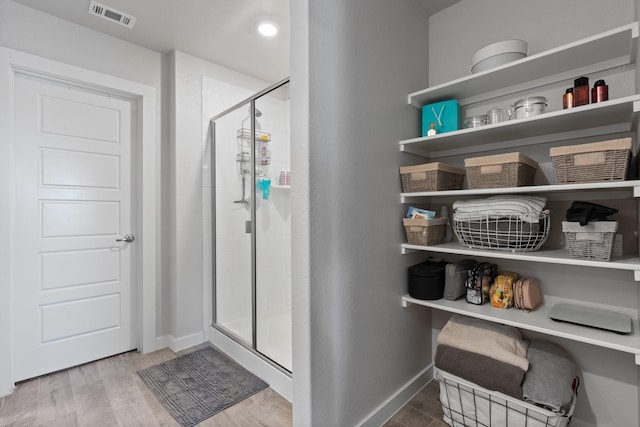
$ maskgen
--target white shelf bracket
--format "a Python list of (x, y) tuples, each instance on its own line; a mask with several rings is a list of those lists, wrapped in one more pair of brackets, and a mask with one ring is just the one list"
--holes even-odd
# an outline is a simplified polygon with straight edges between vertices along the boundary
[(633, 104), (633, 112), (636, 113), (640, 112), (640, 101), (634, 101)]
[(640, 271), (636, 270), (634, 270), (634, 281), (639, 282), (640, 282)]
[(635, 363), (636, 365), (640, 365), (640, 355), (638, 354), (636, 354), (635, 357)]
[(406, 248), (402, 247), (401, 250), (401, 254), (406, 255), (404, 254), (408, 254), (418, 251), (414, 249)]
[[(410, 306), (412, 303), (403, 299), (402, 300), (402, 307), (406, 308)], [(638, 363), (638, 359), (639, 355), (636, 355), (636, 363), (638, 364), (640, 364), (640, 363)]]
[(640, 197), (640, 187), (634, 186), (633, 189), (633, 197), (636, 198)]

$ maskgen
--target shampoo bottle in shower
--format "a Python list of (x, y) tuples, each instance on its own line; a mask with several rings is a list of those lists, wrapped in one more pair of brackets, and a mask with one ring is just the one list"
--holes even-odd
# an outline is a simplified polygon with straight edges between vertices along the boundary
[(278, 181), (278, 185), (286, 185), (286, 174), (284, 169), (281, 169)]

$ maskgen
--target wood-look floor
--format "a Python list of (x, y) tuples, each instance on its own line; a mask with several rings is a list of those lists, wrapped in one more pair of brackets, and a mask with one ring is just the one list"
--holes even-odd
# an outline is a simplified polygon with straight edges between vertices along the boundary
[[(176, 422), (139, 378), (135, 372), (203, 347), (199, 346), (176, 354), (167, 348), (147, 355), (133, 351), (19, 383), (12, 394), (0, 399), (0, 426), (32, 426), (63, 427), (86, 426), (96, 427), (109, 426), (180, 426)], [(292, 425), (292, 408), (289, 402), (270, 388), (260, 392), (200, 423), (204, 427), (285, 427)]]
[[(162, 426), (180, 427), (137, 375), (137, 371), (204, 347), (201, 345), (176, 354), (167, 349), (148, 354), (129, 352), (30, 380), (17, 384), (13, 394), (0, 399), (0, 426), (30, 427), (35, 426), (59, 427)], [(292, 425), (292, 404), (268, 387), (262, 391), (200, 423), (201, 427), (287, 427)], [(447, 425), (442, 421), (442, 410), (438, 397), (438, 382), (432, 381), (391, 418), (383, 427), (443, 427)]]
[(439, 400), (439, 384), (436, 380), (432, 380), (388, 421), (382, 427), (446, 427), (448, 425), (442, 421), (443, 413), (441, 404)]

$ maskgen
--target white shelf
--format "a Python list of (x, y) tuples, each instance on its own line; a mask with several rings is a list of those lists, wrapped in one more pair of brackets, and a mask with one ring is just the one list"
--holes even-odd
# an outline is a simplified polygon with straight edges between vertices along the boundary
[(521, 59), (480, 73), (472, 74), (456, 80), (409, 94), (408, 103), (418, 108), (427, 103), (451, 99), (457, 99), (461, 105), (472, 103), (565, 80), (573, 79), (580, 75), (584, 75), (634, 63), (637, 48), (638, 32), (638, 23), (635, 22), (618, 28)]
[(569, 109), (550, 112), (528, 118), (504, 121), (495, 124), (449, 132), (426, 137), (414, 138), (400, 141), (401, 151), (421, 155), (432, 159), (454, 155), (476, 153), (504, 148), (510, 148), (541, 143), (541, 137), (547, 137), (547, 142), (560, 140), (630, 131), (635, 125), (634, 116), (640, 109), (640, 94)]
[(570, 193), (572, 200), (577, 192), (585, 192), (594, 193), (599, 196), (593, 197), (589, 193), (590, 198), (603, 198), (630, 199), (636, 197), (640, 197), (640, 180), (631, 180), (627, 181), (620, 181), (589, 183), (561, 184), (516, 187), (502, 188), (475, 189), (417, 192), (401, 193), (401, 203), (407, 203), (412, 200), (428, 197), (447, 198), (486, 196), (501, 194), (540, 194), (549, 195)]
[[(558, 86), (579, 77), (629, 65), (634, 66), (638, 47), (639, 23), (635, 22), (627, 25), (479, 73), (469, 75), (456, 80), (408, 94), (408, 103), (415, 107), (454, 98), (463, 106), (552, 85)], [(635, 94), (602, 102), (564, 110), (550, 111), (533, 117), (507, 121), (485, 126), (399, 141), (400, 151), (423, 156), (432, 161), (442, 158), (460, 156), (457, 158), (481, 156), (486, 152), (504, 150), (516, 151), (520, 147), (591, 137), (597, 137), (636, 130), (640, 109), (640, 95)], [(548, 314), (553, 302), (560, 302), (558, 298), (545, 297), (545, 305), (530, 313), (514, 309), (504, 310), (495, 308), (488, 304), (477, 306), (461, 301), (436, 300), (432, 301), (417, 300), (406, 295), (401, 298), (403, 306), (415, 304), (504, 324), (528, 330), (629, 353), (635, 355), (636, 364), (640, 365), (640, 330), (638, 320), (638, 309), (608, 308), (618, 311), (628, 311), (633, 320), (631, 334), (625, 335), (550, 320)], [(499, 194), (542, 194), (550, 200), (574, 200), (577, 192), (593, 199), (628, 199), (640, 197), (640, 180), (571, 184), (556, 184), (494, 189), (471, 189), (400, 194), (402, 203), (423, 198), (437, 198), (440, 203), (449, 199), (475, 197)], [(633, 281), (640, 282), (640, 258), (636, 256), (613, 257), (610, 262), (575, 259), (571, 257), (568, 249), (553, 249), (530, 252), (515, 252), (500, 250), (472, 249), (456, 242), (430, 246), (401, 244), (402, 254), (417, 251), (461, 255), (471, 258), (483, 258), (540, 263), (541, 268), (549, 264), (628, 271)], [(587, 270), (581, 270), (584, 275), (590, 274)], [(583, 304), (574, 300), (566, 302)]]
[[(624, 335), (583, 326), (553, 321), (548, 316), (549, 311), (554, 303), (563, 302), (576, 304), (576, 301), (545, 296), (546, 305), (539, 307), (534, 311), (527, 313), (514, 308), (508, 309), (494, 308), (491, 304), (477, 305), (467, 303), (463, 300), (451, 301), (443, 299), (437, 300), (421, 300), (413, 298), (406, 294), (402, 298), (402, 305), (406, 307), (411, 304), (415, 304), (459, 314), (512, 326), (523, 329), (612, 349), (640, 356), (640, 334), (636, 312), (628, 312), (632, 317), (632, 333)], [(607, 306), (597, 306), (606, 309), (621, 310)]]
[[(568, 249), (560, 249), (542, 250), (531, 252), (514, 252), (503, 250), (493, 250), (471, 249), (458, 243), (451, 242), (432, 246), (423, 246), (404, 243), (400, 246), (403, 254), (410, 253), (416, 251), (426, 251), (430, 252), (463, 255), (471, 257), (478, 257), (503, 259), (536, 262), (557, 264), (601, 268), (620, 270), (626, 270), (636, 272), (640, 272), (640, 258), (627, 256), (619, 257), (612, 257), (612, 261), (595, 261), (591, 260), (575, 259), (571, 257)], [(640, 273), (634, 273), (635, 276)]]

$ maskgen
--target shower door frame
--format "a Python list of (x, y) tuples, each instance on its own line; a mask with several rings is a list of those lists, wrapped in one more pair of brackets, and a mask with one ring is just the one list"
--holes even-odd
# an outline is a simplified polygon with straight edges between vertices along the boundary
[[(260, 91), (216, 115), (210, 118), (209, 122), (211, 129), (210, 135), (211, 139), (211, 163), (212, 171), (211, 175), (212, 223), (212, 312), (211, 327), (212, 327), (288, 376), (292, 377), (292, 372), (264, 354), (257, 350), (257, 303), (256, 242), (257, 193), (255, 188), (256, 180), (256, 151), (255, 124), (256, 100), (267, 94), (276, 90), (290, 82), (290, 77), (286, 77), (278, 82)], [(216, 175), (215, 171), (216, 163), (215, 121), (248, 104), (250, 108), (250, 118), (251, 150), (250, 154), (251, 182), (252, 187), (250, 204), (251, 240), (251, 327), (251, 341), (250, 345), (235, 334), (217, 323), (217, 315), (216, 300), (217, 296), (216, 245), (217, 227), (216, 208)]]

